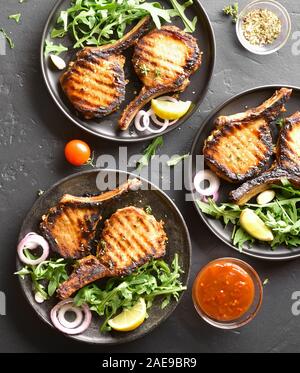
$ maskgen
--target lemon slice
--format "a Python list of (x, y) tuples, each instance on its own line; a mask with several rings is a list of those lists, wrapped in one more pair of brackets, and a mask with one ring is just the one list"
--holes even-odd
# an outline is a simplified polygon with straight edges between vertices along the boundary
[(255, 212), (250, 209), (246, 209), (244, 210), (243, 210), (240, 216), (240, 223), (242, 227), (248, 234), (257, 239), (261, 241), (272, 241), (274, 238), (273, 234), (270, 228), (267, 227), (261, 218), (256, 215)]
[(115, 330), (120, 331), (131, 331), (135, 329), (141, 325), (144, 321), (147, 314), (146, 309), (146, 304), (144, 299), (140, 298), (136, 304), (132, 308), (124, 310), (118, 315), (112, 319), (108, 321), (109, 326)]
[(173, 102), (162, 100), (156, 99), (152, 99), (151, 103), (151, 107), (155, 114), (159, 117), (163, 119), (173, 120), (178, 119), (185, 115), (189, 109), (191, 104), (191, 101), (183, 101)]

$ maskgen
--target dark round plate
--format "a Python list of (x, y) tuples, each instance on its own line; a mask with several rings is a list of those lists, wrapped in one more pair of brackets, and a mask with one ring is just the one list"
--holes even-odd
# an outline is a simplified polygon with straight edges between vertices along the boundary
[[(138, 132), (133, 125), (126, 131), (122, 131), (118, 129), (118, 120), (123, 110), (134, 97), (141, 87), (141, 84), (133, 70), (131, 62), (132, 48), (125, 52), (127, 62), (125, 68), (125, 74), (129, 82), (126, 87), (126, 98), (119, 110), (99, 120), (84, 120), (78, 117), (73, 108), (66, 99), (59, 85), (59, 79), (61, 72), (53, 68), (48, 57), (44, 57), (44, 50), (45, 40), (50, 39), (50, 34), (51, 30), (55, 25), (56, 20), (61, 10), (67, 9), (71, 0), (59, 0), (49, 16), (44, 29), (41, 45), (41, 60), (42, 72), (48, 89), (56, 104), (65, 115), (75, 124), (86, 131), (99, 137), (122, 142), (135, 142), (148, 140), (161, 135), (148, 132)], [(203, 62), (199, 70), (191, 76), (191, 82), (189, 86), (180, 96), (182, 100), (188, 100), (192, 101), (192, 106), (188, 113), (173, 126), (171, 126), (163, 132), (164, 134), (173, 130), (184, 123), (194, 112), (201, 103), (207, 91), (213, 72), (215, 61), (215, 40), (213, 30), (208, 17), (205, 11), (198, 0), (192, 0), (195, 2), (186, 12), (189, 18), (193, 19), (196, 15), (198, 19), (195, 32), (193, 34), (198, 41), (200, 48), (203, 52)], [(69, 51), (61, 55), (67, 63), (74, 58), (76, 51), (71, 49), (72, 41), (67, 38), (61, 39), (51, 39), (56, 43), (62, 43), (69, 47)], [(176, 25), (183, 29), (182, 21), (178, 17), (172, 19), (172, 24)], [(166, 7), (170, 7), (170, 3), (166, 0), (160, 0), (161, 4)]]
[[(231, 98), (215, 109), (209, 117), (204, 121), (195, 138), (192, 146), (191, 153), (193, 160), (192, 170), (189, 176), (190, 186), (193, 190), (193, 178), (196, 172), (195, 165), (195, 156), (202, 154), (204, 142), (214, 128), (214, 119), (220, 115), (229, 115), (243, 111), (247, 108), (254, 107), (261, 103), (272, 95), (276, 89), (283, 87), (289, 87), (284, 85), (271, 85), (254, 88), (243, 92)], [(272, 251), (269, 246), (261, 244), (255, 244), (250, 248), (244, 247), (242, 251), (243, 253), (253, 257), (270, 260), (286, 260), (298, 257), (300, 256), (300, 248), (289, 249), (285, 246), (281, 246)], [(213, 219), (202, 213), (195, 202), (196, 194), (193, 192), (195, 206), (202, 219), (214, 234), (226, 244), (236, 250), (240, 250), (233, 245), (231, 240), (232, 226), (229, 225), (225, 230), (223, 225), (219, 220)], [(300, 88), (294, 87), (289, 88), (293, 88), (293, 93), (291, 98), (286, 105), (287, 112), (283, 115), (287, 116), (299, 110), (300, 104)], [(233, 189), (233, 185), (222, 180), (221, 185), (219, 202), (223, 202), (228, 201), (228, 192)]]
[[(184, 220), (181, 214), (175, 205), (167, 195), (149, 182), (141, 178), (143, 185), (149, 187), (134, 192), (132, 191), (125, 194), (120, 198), (112, 201), (105, 213), (109, 216), (118, 209), (130, 205), (134, 205), (138, 207), (144, 207), (148, 205), (152, 207), (153, 213), (156, 218), (165, 222), (165, 228), (168, 238), (167, 253), (164, 259), (170, 264), (176, 252), (178, 253), (180, 265), (184, 271), (181, 278), (183, 284), (187, 286), (189, 277), (191, 254), (191, 244), (188, 230)], [(68, 177), (60, 181), (53, 186), (37, 200), (24, 220), (20, 233), (19, 239), (23, 238), (28, 232), (33, 231), (37, 232), (42, 215), (46, 213), (50, 207), (56, 205), (63, 194), (68, 193), (79, 196), (87, 193), (96, 194), (106, 190), (106, 185), (98, 179), (96, 184), (96, 178), (105, 174), (114, 177), (118, 184), (124, 182), (131, 175), (121, 171), (111, 170), (92, 170), (78, 173)], [(173, 299), (165, 309), (161, 310), (158, 298), (149, 311), (149, 317), (140, 327), (133, 331), (129, 332), (111, 332), (103, 334), (99, 332), (100, 319), (97, 315), (93, 315), (93, 319), (91, 324), (87, 331), (82, 334), (70, 337), (83, 342), (99, 344), (115, 344), (128, 342), (143, 336), (151, 331), (166, 319), (175, 309), (178, 303)], [(31, 280), (27, 276), (24, 280), (20, 279), (21, 286), (27, 299), (40, 318), (53, 327), (49, 316), (51, 308), (57, 303), (57, 299), (50, 299), (41, 304), (35, 302), (33, 293)], [(21, 270), (22, 264), (17, 257), (17, 270)], [(101, 188), (97, 188), (100, 182)], [(181, 294), (179, 300), (180, 301), (183, 294)]]

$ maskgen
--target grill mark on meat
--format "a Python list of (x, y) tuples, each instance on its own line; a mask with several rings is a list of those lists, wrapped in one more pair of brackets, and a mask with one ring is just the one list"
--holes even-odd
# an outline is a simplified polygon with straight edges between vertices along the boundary
[(217, 175), (229, 182), (241, 182), (254, 177), (265, 171), (270, 165), (274, 157), (272, 136), (270, 128), (270, 122), (280, 114), (284, 107), (284, 103), (291, 97), (292, 90), (287, 88), (282, 88), (274, 93), (272, 97), (256, 108), (250, 109), (243, 113), (235, 114), (227, 116), (221, 116), (216, 119), (216, 127), (206, 141), (203, 150), (204, 157), (207, 164)]
[[(163, 227), (162, 222), (158, 222), (152, 215), (148, 215), (142, 209), (132, 206), (130, 206), (116, 211), (105, 223), (100, 242), (98, 246), (97, 254), (97, 258), (91, 259), (93, 264), (90, 269), (84, 260), (79, 261), (79, 265), (67, 281), (60, 285), (58, 292), (59, 297), (63, 299), (69, 297), (83, 286), (99, 278), (115, 276), (121, 276), (129, 274), (136, 268), (144, 264), (152, 258), (161, 258), (165, 253), (165, 248), (167, 237)], [(100, 269), (97, 273), (97, 262), (99, 263)], [(147, 237), (151, 232), (151, 240)], [(104, 250), (101, 241), (105, 243)], [(122, 239), (126, 236), (126, 240)], [(104, 266), (107, 270), (105, 272)]]
[(130, 46), (142, 35), (148, 30), (151, 24), (151, 18), (147, 16), (143, 19), (128, 33), (116, 43), (100, 47), (87, 47), (77, 53), (75, 61), (71, 62), (66, 72), (63, 73), (60, 80), (61, 86), (70, 103), (74, 106), (78, 113), (86, 119), (101, 118), (111, 113), (117, 109), (125, 98), (125, 89), (126, 83), (124, 72), (125, 57), (119, 54), (124, 50)]
[[(143, 244), (144, 243), (140, 241), (138, 236), (135, 232), (130, 229), (130, 225), (125, 219), (127, 218), (123, 217), (113, 217), (112, 225), (114, 222), (115, 224), (115, 228), (114, 232), (119, 235), (119, 239), (121, 242), (124, 231), (127, 231), (131, 233), (130, 239), (130, 241), (128, 237), (128, 243), (129, 241), (130, 245), (134, 244), (134, 246), (135, 250), (132, 251), (140, 250), (141, 256), (145, 254), (146, 250), (142, 250)], [(124, 230), (121, 229), (124, 228)], [(121, 241), (120, 239), (121, 236)], [(126, 253), (126, 248), (125, 251)]]
[[(136, 98), (127, 106), (123, 112), (119, 121), (119, 126), (121, 130), (126, 130), (129, 126), (137, 113), (140, 110), (152, 99), (167, 93), (182, 91), (186, 88), (189, 82), (189, 76), (198, 69), (201, 63), (201, 54), (195, 38), (174, 26), (163, 26), (160, 30), (155, 29), (140, 39), (136, 45), (132, 61), (136, 72), (143, 84), (143, 88)], [(143, 63), (150, 71), (146, 74), (139, 68)], [(161, 74), (158, 79), (155, 73), (155, 69), (161, 70)]]
[(102, 219), (101, 214), (103, 207), (103, 203), (109, 203), (112, 199), (116, 198), (132, 189), (140, 186), (141, 182), (137, 179), (132, 179), (121, 185), (117, 189), (91, 197), (75, 197), (71, 195), (64, 195), (59, 202), (57, 206), (50, 208), (48, 212), (42, 217), (40, 228), (43, 235), (49, 242), (52, 250), (59, 253), (63, 257), (77, 259), (89, 254), (92, 248), (98, 222)]
[(300, 137), (300, 112), (298, 112), (285, 119), (284, 125), (280, 130), (276, 152), (276, 160), (271, 169), (263, 173), (259, 176), (251, 180), (244, 183), (238, 188), (230, 192), (230, 197), (233, 202), (239, 205), (243, 205), (258, 194), (268, 189), (273, 184), (280, 184), (282, 179), (285, 178), (297, 188), (300, 188), (300, 147), (298, 141), (298, 134)]

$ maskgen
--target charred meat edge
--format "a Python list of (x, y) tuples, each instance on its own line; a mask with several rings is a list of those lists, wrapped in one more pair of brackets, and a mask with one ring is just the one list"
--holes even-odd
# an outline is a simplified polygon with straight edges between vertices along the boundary
[(257, 107), (249, 109), (244, 112), (227, 116), (219, 116), (215, 121), (216, 126), (222, 126), (226, 124), (244, 121), (245, 120), (249, 121), (256, 118), (260, 117), (264, 117), (271, 121), (277, 118), (279, 113), (285, 110), (284, 105), (290, 98), (293, 90), (288, 88), (282, 88), (276, 91), (273, 96)]
[[(60, 250), (51, 232), (47, 226), (47, 221), (51, 221), (52, 224), (55, 224), (55, 219), (64, 213), (64, 206), (70, 206), (74, 208), (91, 208), (95, 210), (95, 211), (99, 209), (101, 205), (101, 203), (117, 197), (130, 190), (134, 191), (140, 188), (141, 184), (142, 184), (140, 180), (136, 178), (133, 179), (128, 179), (128, 181), (120, 186), (114, 190), (103, 193), (99, 195), (88, 197), (81, 197), (75, 196), (68, 194), (63, 195), (57, 206), (51, 208), (48, 213), (42, 216), (42, 221), (40, 225), (40, 229), (43, 235), (48, 241), (53, 251), (60, 252)], [(92, 214), (90, 225), (94, 227), (94, 224), (99, 222), (101, 220), (100, 211)], [(94, 240), (94, 235), (92, 236), (90, 241)]]
[(297, 188), (300, 188), (300, 177), (292, 174), (288, 170), (284, 170), (278, 167), (276, 167), (272, 170), (264, 173), (258, 177), (246, 182), (236, 189), (230, 192), (230, 198), (232, 202), (238, 205), (243, 205), (260, 193), (270, 188), (270, 185), (277, 184), (281, 184), (281, 179), (285, 178), (293, 185)]
[[(101, 243), (100, 242), (97, 251), (97, 256), (89, 255), (89, 256), (78, 261), (76, 264), (73, 272), (65, 282), (61, 284), (57, 291), (58, 296), (62, 299), (67, 298), (84, 286), (92, 282), (108, 277), (118, 277), (127, 275), (153, 258), (157, 259), (165, 255), (165, 246), (167, 238), (166, 234), (163, 228), (163, 221), (157, 221), (153, 215), (152, 217), (157, 225), (157, 245), (155, 249), (151, 247), (151, 251), (144, 252), (142, 256), (140, 256), (138, 261), (132, 260), (130, 265), (125, 267), (117, 268), (111, 260), (104, 259), (105, 252), (102, 253), (103, 247), (100, 248)], [(110, 232), (106, 238), (105, 236), (107, 230), (113, 229), (107, 226), (110, 222), (110, 218), (106, 221), (106, 227), (104, 228), (102, 237), (108, 248), (105, 250), (109, 250), (110, 242)], [(130, 253), (134, 250), (129, 243), (126, 247), (125, 255), (131, 257)], [(120, 213), (122, 210), (130, 208), (140, 210), (132, 206), (117, 210), (115, 214)]]
[(239, 127), (240, 125), (247, 126), (249, 123), (245, 122), (243, 123), (226, 124), (219, 129), (214, 131), (210, 137), (206, 140), (203, 152), (205, 159), (205, 161), (209, 166), (217, 175), (226, 180), (233, 183), (237, 183), (254, 177), (270, 167), (271, 159), (273, 155), (273, 144), (271, 132), (269, 127), (267, 123), (261, 127), (259, 133), (260, 137), (260, 141), (265, 145), (266, 149), (265, 157), (254, 167), (250, 167), (249, 171), (245, 174), (235, 174), (219, 163), (213, 158), (207, 155), (205, 149), (214, 148), (218, 143), (220, 139), (235, 130), (235, 126)]
[[(88, 120), (94, 118), (99, 119), (105, 116), (110, 114), (118, 109), (120, 105), (125, 99), (125, 89), (126, 83), (125, 76), (123, 68), (125, 61), (125, 57), (121, 56), (115, 56), (116, 60), (111, 63), (111, 69), (114, 73), (115, 86), (118, 96), (110, 105), (92, 110), (84, 108), (87, 102), (83, 95), (80, 101), (81, 104), (79, 109), (79, 103), (76, 104), (76, 105), (68, 98), (73, 107), (78, 111), (78, 114)], [(73, 67), (75, 63), (78, 67), (90, 69), (91, 68), (85, 64), (88, 62), (98, 65), (98, 58), (108, 59), (113, 57), (113, 56), (101, 51), (93, 50), (87, 52), (83, 51), (78, 53), (76, 62), (70, 63), (68, 70), (61, 76), (60, 81), (63, 90), (65, 91), (64, 86), (68, 84), (68, 79), (72, 79), (73, 73)], [(66, 94), (67, 98), (69, 96)], [(119, 59), (122, 57), (122, 60)]]
[[(290, 134), (297, 126), (300, 132), (300, 111), (297, 112), (285, 119), (285, 123), (280, 132), (278, 140), (277, 151), (277, 161), (281, 168), (287, 169), (290, 173), (300, 175), (300, 159), (298, 155), (296, 155), (297, 159), (293, 156), (292, 150), (289, 145), (290, 138)], [(289, 166), (287, 167), (287, 163)], [(300, 143), (300, 138), (299, 141)]]

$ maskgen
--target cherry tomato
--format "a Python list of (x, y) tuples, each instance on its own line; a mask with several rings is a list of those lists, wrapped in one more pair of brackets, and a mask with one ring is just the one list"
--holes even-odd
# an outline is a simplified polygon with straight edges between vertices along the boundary
[(69, 142), (68, 142), (65, 147), (65, 156), (68, 162), (73, 165), (76, 166), (80, 166), (85, 164), (89, 161), (91, 156), (91, 152), (90, 148), (88, 144), (80, 140), (73, 140)]

